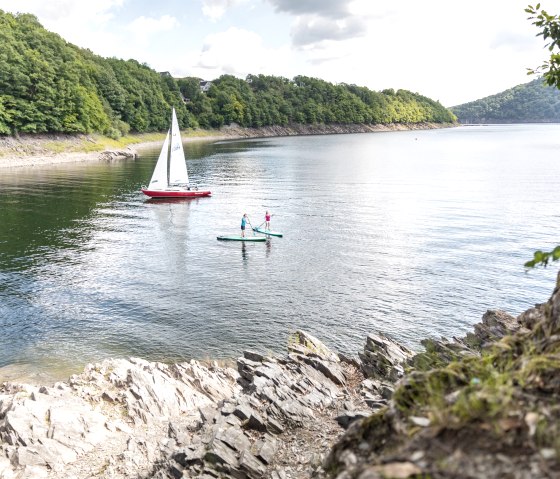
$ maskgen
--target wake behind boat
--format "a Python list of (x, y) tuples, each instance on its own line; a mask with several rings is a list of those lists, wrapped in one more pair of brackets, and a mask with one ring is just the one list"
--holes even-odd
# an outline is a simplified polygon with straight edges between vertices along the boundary
[(189, 180), (178, 122), (174, 107), (172, 113), (171, 127), (168, 132), (148, 186), (141, 189), (144, 194), (152, 198), (189, 198), (210, 196), (212, 192), (197, 189), (199, 188), (189, 186)]

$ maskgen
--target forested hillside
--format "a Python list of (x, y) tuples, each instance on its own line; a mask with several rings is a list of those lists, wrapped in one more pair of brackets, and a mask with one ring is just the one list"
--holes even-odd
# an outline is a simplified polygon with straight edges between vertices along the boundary
[(174, 105), (182, 125), (187, 127), (191, 122), (190, 116), (183, 102), (177, 85), (174, 81), (133, 60), (126, 61), (102, 58), (68, 43), (59, 36), (44, 29), (33, 15), (26, 14), (14, 15), (0, 11), (0, 133), (33, 132), (63, 132), (76, 133), (99, 132), (115, 137), (130, 130), (141, 132), (167, 129), (169, 114), (169, 106)]
[(106, 59), (68, 43), (59, 36), (44, 29), (32, 14), (13, 15), (0, 10), (0, 134), (57, 132), (72, 133), (98, 132), (115, 138), (129, 132), (163, 131), (168, 127), (170, 107), (175, 106), (181, 127), (218, 127), (232, 123), (247, 127), (275, 125), (330, 123), (359, 123), (372, 124), (385, 123), (454, 122), (455, 116), (440, 104), (421, 95), (402, 90), (377, 92), (353, 85), (335, 85), (319, 79), (299, 76), (291, 80), (279, 77), (258, 75), (240, 79), (227, 75), (214, 80), (208, 92), (201, 92), (199, 78), (174, 79), (168, 73), (160, 73), (134, 60)]
[(310, 124), (319, 123), (363, 123), (367, 124), (432, 122), (447, 123), (455, 121), (453, 114), (439, 103), (420, 95), (403, 90), (375, 92), (364, 87), (342, 84), (335, 85), (319, 79), (301, 76), (297, 76), (292, 80), (274, 76), (250, 75), (244, 80), (225, 74), (214, 82), (207, 93), (202, 93), (198, 87), (198, 79), (194, 78), (176, 80), (184, 96), (189, 99), (187, 107), (195, 116), (201, 127), (217, 127), (234, 122), (247, 127), (255, 127), (273, 125), (286, 125), (292, 123)]
[(560, 122), (560, 92), (557, 88), (546, 86), (541, 79), (536, 79), (528, 83), (520, 85), (500, 93), (476, 101), (453, 107), (451, 109), (461, 123), (553, 123)]

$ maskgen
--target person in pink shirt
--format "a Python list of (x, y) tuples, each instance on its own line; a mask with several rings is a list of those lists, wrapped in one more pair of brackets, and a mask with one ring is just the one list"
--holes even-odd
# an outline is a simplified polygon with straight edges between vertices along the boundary
[(270, 211), (266, 211), (265, 216), (265, 230), (270, 230), (270, 222), (271, 216), (269, 212)]

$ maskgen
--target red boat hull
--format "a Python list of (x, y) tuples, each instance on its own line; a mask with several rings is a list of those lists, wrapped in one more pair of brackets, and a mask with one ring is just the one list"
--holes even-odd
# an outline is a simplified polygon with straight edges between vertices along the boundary
[(152, 190), (142, 189), (141, 191), (146, 195), (152, 198), (190, 198), (211, 196), (211, 191), (193, 190), (182, 190), (172, 191)]

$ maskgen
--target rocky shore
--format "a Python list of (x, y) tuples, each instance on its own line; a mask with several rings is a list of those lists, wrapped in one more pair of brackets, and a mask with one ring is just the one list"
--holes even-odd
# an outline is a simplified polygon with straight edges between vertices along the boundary
[(560, 291), (557, 287), (548, 303), (538, 305), (515, 318), (502, 311), (488, 311), (470, 334), (463, 338), (424, 341), (425, 351), (415, 355), (383, 334), (369, 334), (358, 357), (347, 357), (330, 350), (319, 340), (300, 330), (289, 338), (287, 354), (273, 358), (247, 350), (233, 368), (202, 364), (196, 361), (171, 365), (148, 362), (137, 358), (108, 360), (87, 366), (83, 373), (49, 387), (4, 383), (0, 390), (0, 478), (190, 478), (280, 479), (301, 478), (372, 479), (391, 478), (560, 478), (560, 405)]
[(22, 135), (17, 138), (9, 136), (0, 136), (0, 168), (17, 167), (38, 167), (53, 164), (99, 161), (112, 161), (120, 159), (136, 158), (137, 151), (135, 146), (118, 148), (97, 144), (95, 139), (86, 135)]
[[(161, 141), (145, 140), (140, 136), (138, 141), (127, 146), (118, 148), (107, 146), (100, 148), (95, 139), (86, 135), (22, 135), (17, 138), (6, 136), (0, 136), (0, 168), (7, 167), (34, 167), (55, 164), (75, 162), (110, 161), (121, 159), (133, 159), (137, 157), (138, 151), (150, 147), (157, 147), (163, 143), (163, 134)], [(346, 125), (306, 125), (274, 126), (258, 128), (245, 128), (234, 124), (223, 127), (221, 129), (196, 132), (183, 136), (183, 141), (214, 141), (230, 139), (327, 134), (366, 133), (380, 131), (396, 131), (433, 129), (453, 126), (431, 123), (421, 123), (417, 124), (399, 124), (377, 125), (354, 124)], [(88, 151), (93, 147), (97, 151)]]
[(386, 405), (392, 391), (392, 381), (365, 378), (360, 366), (368, 364), (367, 370), (387, 370), (394, 378), (402, 374), (401, 361), (412, 354), (383, 336), (369, 336), (364, 353), (365, 362), (340, 357), (315, 338), (299, 330), (290, 338), (289, 353), (284, 357), (275, 358), (248, 351), (237, 362), (237, 369), (203, 365), (196, 361), (171, 365), (152, 363), (136, 358), (113, 360), (87, 366), (83, 373), (49, 387), (5, 383), (0, 390), (0, 478), (88, 478), (173, 477), (298, 478), (321, 472), (321, 466), (334, 441), (350, 423)]

